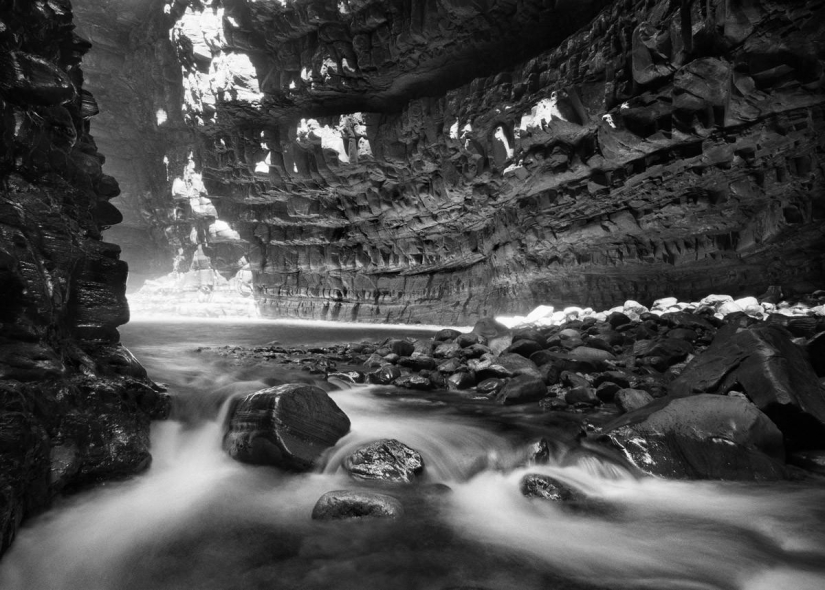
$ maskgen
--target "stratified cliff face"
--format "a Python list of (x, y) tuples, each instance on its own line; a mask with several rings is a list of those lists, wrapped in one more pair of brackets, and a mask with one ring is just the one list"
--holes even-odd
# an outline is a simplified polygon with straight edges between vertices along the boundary
[(628, 298), (645, 301), (669, 293), (686, 299), (714, 291), (756, 293), (778, 283), (790, 291), (820, 287), (825, 276), (825, 183), (823, 176), (825, 2), (820, 1), (662, 0), (512, 2), (451, 0), (409, 1), (169, 1), (156, 7), (165, 13), (151, 35), (168, 37), (182, 71), (181, 115), (192, 130), (190, 163), (179, 146), (164, 191), (154, 201), (164, 212), (170, 253), (182, 245), (191, 254), (199, 243), (213, 247), (213, 261), (229, 272), (237, 255), (247, 251), (254, 271), (255, 295), (264, 314), (377, 321), (467, 322), (478, 316), (527, 310), (539, 303), (609, 306)]
[(117, 327), (130, 319), (125, 296), (126, 264), (119, 260), (120, 247), (101, 240), (101, 230), (120, 221), (121, 215), (108, 201), (119, 193), (117, 181), (102, 172), (103, 159), (89, 133), (89, 119), (99, 111), (94, 99), (84, 88), (79, 62), (90, 44), (73, 32), (71, 7), (67, 0), (0, 3), (0, 289), (0, 554), (9, 545), (22, 519), (42, 509), (61, 488), (134, 472), (148, 465), (148, 417), (162, 412), (163, 399), (145, 378), (145, 372), (128, 351), (120, 347)]

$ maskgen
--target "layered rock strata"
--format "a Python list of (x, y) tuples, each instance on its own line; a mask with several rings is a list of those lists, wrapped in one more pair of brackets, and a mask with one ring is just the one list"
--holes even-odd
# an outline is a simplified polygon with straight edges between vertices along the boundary
[(249, 247), (259, 307), (265, 314), (364, 320), (463, 322), (480, 315), (522, 312), (542, 302), (608, 307), (627, 298), (648, 301), (665, 292), (689, 299), (710, 291), (757, 294), (773, 283), (808, 291), (823, 279), (823, 176), (823, 2), (681, 2), (638, 0), (608, 3), (422, 2), (252, 2), (224, 0), (205, 4), (181, 2), (167, 4), (174, 23), (170, 34), (183, 69), (184, 117), (197, 132), (196, 162), (217, 218), (227, 221)]
[(130, 319), (124, 292), (128, 266), (119, 259), (120, 247), (102, 240), (100, 231), (121, 221), (121, 213), (108, 201), (120, 192), (116, 180), (102, 171), (103, 158), (89, 132), (89, 119), (99, 111), (93, 96), (84, 89), (80, 62), (90, 43), (74, 32), (71, 7), (67, 0), (3, 3), (0, 13), (0, 291), (0, 554), (11, 542), (22, 519), (43, 509), (55, 494), (64, 489), (141, 470), (149, 464), (148, 429), (150, 417), (163, 414), (165, 398), (146, 378), (145, 371), (128, 351), (120, 347), (117, 327)]

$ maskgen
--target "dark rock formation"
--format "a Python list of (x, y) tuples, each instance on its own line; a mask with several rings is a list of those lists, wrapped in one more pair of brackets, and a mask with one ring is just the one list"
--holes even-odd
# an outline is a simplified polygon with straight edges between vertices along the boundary
[(615, 402), (620, 411), (625, 412), (631, 412), (642, 408), (653, 401), (654, 398), (646, 391), (629, 388), (625, 388), (618, 391), (615, 395)]
[(700, 394), (693, 397), (657, 400), (641, 409), (627, 414), (605, 427), (603, 436), (637, 467), (648, 473), (665, 477), (677, 478), (770, 480), (784, 477), (784, 448), (782, 434), (769, 418), (746, 400), (720, 395)]
[[(820, 145), (824, 127), (821, 54), (824, 20), (816, 1), (742, 5), (721, 0), (683, 3), (641, 0), (564, 2), (332, 2), (301, 0), (287, 4), (224, 0), (209, 5), (181, 0), (165, 6), (152, 0), (132, 2), (77, 0), (116, 61), (116, 83), (146, 91), (139, 110), (114, 102), (128, 124), (153, 131), (124, 148), (156, 181), (130, 183), (127, 197), (144, 216), (139, 225), (169, 247), (182, 246), (189, 257), (196, 242), (213, 246), (215, 263), (230, 273), (241, 249), (249, 252), (259, 307), (266, 314), (338, 319), (457, 322), (502, 312), (523, 312), (543, 302), (607, 307), (625, 299), (648, 300), (666, 292), (689, 298), (715, 290), (763, 292), (770, 284), (805, 290), (823, 279), (825, 201)], [(142, 25), (130, 36), (117, 34), (140, 12)], [(182, 120), (194, 133), (178, 133)], [(137, 155), (134, 145), (151, 146)], [(159, 108), (169, 119), (159, 124)]]
[(581, 501), (585, 496), (580, 492), (566, 485), (551, 477), (546, 475), (530, 473), (524, 476), (520, 482), (520, 489), (523, 495), (529, 498), (538, 498), (557, 502), (574, 501)]
[(694, 393), (726, 393), (732, 390), (743, 391), (752, 402), (775, 422), (785, 435), (790, 446), (798, 448), (825, 447), (825, 393), (803, 351), (791, 341), (790, 334), (782, 328), (770, 324), (754, 326), (731, 335), (729, 330), (720, 331), (710, 348), (688, 365), (682, 374), (670, 387), (674, 395), (690, 395)]
[(424, 463), (419, 453), (413, 449), (394, 439), (388, 439), (375, 442), (358, 449), (347, 457), (344, 462), (344, 468), (356, 479), (385, 481), (403, 483), (410, 483), (423, 471)]
[(272, 465), (291, 470), (304, 471), (313, 468), (323, 452), (332, 446), (350, 430), (350, 422), (347, 416), (323, 390), (315, 386), (299, 384), (287, 384), (258, 391), (236, 401), (228, 416), (228, 428), (223, 441), (224, 448), (233, 458), (246, 463)]
[(123, 218), (109, 201), (119, 193), (118, 182), (102, 171), (104, 160), (89, 132), (91, 118), (99, 112), (94, 98), (85, 88), (80, 63), (90, 44), (73, 31), (72, 11), (68, 1), (45, 2), (4, 2), (0, 7), (0, 554), (7, 548), (23, 518), (41, 511), (60, 490), (142, 471), (149, 463), (149, 419), (168, 413), (168, 401), (159, 388), (147, 381), (145, 371), (129, 352), (120, 347), (117, 327), (130, 319), (125, 296), (127, 265), (119, 259), (120, 246), (102, 241), (101, 232)]
[(394, 519), (403, 516), (404, 512), (403, 506), (400, 501), (391, 496), (374, 492), (357, 490), (336, 490), (324, 494), (318, 501), (314, 507), (311, 515), (313, 520), (336, 520), (370, 518), (387, 518)]

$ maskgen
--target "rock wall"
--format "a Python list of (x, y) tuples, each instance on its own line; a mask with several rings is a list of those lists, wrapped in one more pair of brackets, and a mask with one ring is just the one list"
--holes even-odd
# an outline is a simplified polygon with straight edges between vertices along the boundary
[(120, 247), (102, 240), (100, 231), (121, 221), (121, 213), (108, 201), (119, 194), (118, 182), (101, 171), (104, 160), (89, 132), (89, 119), (99, 111), (93, 96), (84, 89), (80, 62), (90, 44), (73, 31), (71, 6), (67, 0), (0, 3), (0, 290), (0, 554), (9, 546), (22, 519), (43, 509), (60, 490), (137, 471), (149, 465), (148, 426), (150, 417), (163, 414), (165, 398), (146, 378), (145, 372), (131, 354), (120, 346), (117, 327), (129, 321), (129, 312), (125, 296), (127, 265), (119, 259)]
[(825, 274), (825, 183), (823, 179), (823, 47), (825, 15), (822, 1), (685, 0), (559, 1), (540, 2), (437, 0), (251, 2), (246, 0), (168, 1), (162, 5), (145, 1), (164, 13), (152, 35), (168, 38), (181, 70), (180, 115), (191, 130), (191, 163), (178, 155), (167, 179), (170, 185), (156, 200), (163, 232), (181, 236), (166, 249), (212, 246), (214, 264), (229, 273), (238, 267), (235, 258), (247, 252), (254, 273), (255, 295), (263, 314), (369, 321), (471, 322), (476, 316), (524, 312), (538, 304), (610, 306), (630, 298), (647, 302), (666, 293), (688, 300), (713, 291), (756, 295), (777, 283), (790, 292), (820, 288)]

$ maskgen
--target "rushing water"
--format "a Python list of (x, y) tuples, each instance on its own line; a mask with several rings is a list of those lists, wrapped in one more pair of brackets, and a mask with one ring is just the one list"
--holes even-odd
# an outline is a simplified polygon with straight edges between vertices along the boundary
[[(299, 475), (235, 463), (220, 450), (222, 411), (229, 396), (296, 379), (308, 380), (306, 372), (285, 374), (281, 366), (241, 367), (195, 350), (196, 346), (251, 345), (277, 340), (284, 344), (324, 344), (430, 332), (265, 323), (155, 323), (130, 323), (122, 338), (157, 380), (166, 383), (178, 399), (175, 420), (154, 424), (152, 436), (154, 463), (147, 473), (128, 481), (105, 485), (61, 501), (52, 511), (28, 523), (0, 565), (0, 589), (9, 590), (444, 589), (457, 586), (495, 589), (606, 588), (760, 590), (822, 590), (825, 586), (825, 485), (680, 482), (635, 477), (604, 457), (570, 445), (570, 424), (557, 415), (498, 408), (444, 394), (425, 395), (372, 386), (329, 391), (352, 421), (352, 429), (329, 454), (323, 472)], [(328, 490), (364, 487), (340, 472), (342, 458), (361, 443), (393, 436), (422, 452), (427, 469), (422, 484), (384, 490), (401, 498), (407, 514), (399, 521), (315, 522), (308, 517), (316, 500)], [(593, 500), (592, 507), (575, 511), (520, 495), (519, 480), (527, 472), (543, 472), (582, 490)], [(523, 467), (524, 441), (538, 433), (559, 441), (550, 465)]]

